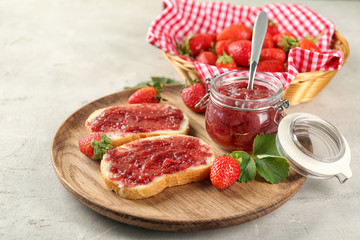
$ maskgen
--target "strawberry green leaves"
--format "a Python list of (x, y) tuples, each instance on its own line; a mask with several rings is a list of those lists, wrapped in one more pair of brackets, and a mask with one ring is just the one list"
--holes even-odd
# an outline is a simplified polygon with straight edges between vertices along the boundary
[(281, 153), (277, 150), (276, 143), (276, 135), (267, 133), (258, 135), (254, 140), (253, 147), (253, 154), (251, 155), (245, 152), (241, 151), (235, 151), (230, 154), (230, 156), (236, 159), (241, 159), (240, 167), (241, 171), (238, 181), (245, 183), (254, 180), (256, 172), (261, 176), (267, 181), (271, 183), (278, 183), (284, 181), (288, 175), (290, 166), (286, 159), (284, 159)]
[(280, 154), (276, 146), (276, 136), (275, 134), (265, 133), (267, 134), (263, 134), (257, 135), (255, 139), (254, 138), (253, 149), (253, 155), (266, 155), (283, 157), (282, 154)]
[(238, 181), (246, 183), (254, 179), (256, 174), (256, 169), (255, 162), (252, 156), (245, 152), (241, 151), (235, 151), (230, 154), (230, 156), (237, 160), (240, 159), (241, 159), (240, 165), (241, 173), (239, 177)]
[(256, 169), (259, 174), (266, 180), (271, 183), (278, 183), (284, 181), (288, 175), (289, 169), (289, 164), (284, 158), (276, 157), (270, 156), (272, 157), (257, 158), (256, 161)]
[(265, 134), (261, 134), (256, 137), (254, 141), (253, 148), (253, 153), (256, 157), (256, 167), (257, 171), (263, 178), (269, 182), (274, 183), (278, 183), (284, 181), (288, 175), (289, 169), (289, 163), (283, 157), (282, 153), (279, 152), (276, 146), (276, 135), (267, 133)]

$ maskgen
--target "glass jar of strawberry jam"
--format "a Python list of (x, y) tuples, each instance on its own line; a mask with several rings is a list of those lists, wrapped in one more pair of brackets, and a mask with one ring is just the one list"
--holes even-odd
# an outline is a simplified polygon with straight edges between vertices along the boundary
[(208, 80), (207, 86), (209, 95), (207, 109), (205, 115), (206, 129), (212, 140), (227, 150), (241, 150), (251, 152), (254, 138), (261, 133), (276, 133), (278, 128), (278, 123), (283, 117), (283, 110), (289, 106), (289, 102), (283, 99), (283, 87), (281, 82), (273, 76), (260, 72), (256, 72), (254, 82), (253, 89), (247, 89), (249, 71), (231, 71)]

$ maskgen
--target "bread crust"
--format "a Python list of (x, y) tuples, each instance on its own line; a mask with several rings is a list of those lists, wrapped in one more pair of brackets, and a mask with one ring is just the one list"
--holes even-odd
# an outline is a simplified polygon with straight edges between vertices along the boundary
[[(120, 146), (127, 143), (141, 138), (145, 138), (163, 135), (171, 135), (176, 134), (183, 135), (187, 135), (189, 131), (189, 119), (187, 115), (183, 113), (183, 119), (178, 130), (163, 130), (141, 133), (122, 133), (118, 132), (118, 133), (115, 132), (105, 133), (111, 140), (112, 138), (112, 145), (115, 147)], [(88, 133), (92, 133), (88, 126), (88, 123), (98, 116), (105, 110), (108, 108), (103, 108), (95, 111), (91, 114), (85, 122), (85, 126)], [(175, 108), (174, 106), (162, 104), (165, 106), (169, 106), (173, 108)]]
[[(209, 177), (211, 165), (215, 157), (214, 153), (210, 149), (211, 156), (206, 159), (206, 164), (198, 166), (193, 166), (179, 172), (170, 174), (165, 174), (161, 176), (157, 177), (151, 182), (147, 184), (143, 185), (138, 185), (134, 187), (126, 187), (119, 182), (115, 182), (111, 181), (108, 177), (110, 173), (109, 170), (111, 166), (110, 162), (105, 160), (107, 155), (105, 154), (101, 163), (101, 173), (104, 180), (109, 189), (112, 190), (122, 197), (129, 199), (141, 199), (150, 197), (162, 192), (165, 188), (170, 187), (187, 184), (188, 183), (201, 181)], [(154, 139), (169, 137), (171, 136), (159, 136), (157, 137), (152, 137)], [(201, 145), (208, 145), (200, 139), (199, 138)]]

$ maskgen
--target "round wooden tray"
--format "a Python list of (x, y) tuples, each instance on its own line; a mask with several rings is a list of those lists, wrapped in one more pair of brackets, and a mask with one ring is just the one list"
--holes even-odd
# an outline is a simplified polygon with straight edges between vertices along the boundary
[[(141, 200), (128, 200), (118, 196), (107, 188), (101, 176), (98, 162), (87, 158), (79, 150), (77, 144), (79, 139), (87, 134), (84, 125), (86, 119), (94, 110), (108, 106), (127, 103), (127, 99), (134, 90), (126, 90), (99, 99), (83, 107), (71, 115), (59, 128), (53, 140), (51, 155), (53, 166), (57, 176), (66, 189), (85, 205), (99, 213), (115, 220), (132, 225), (152, 229), (168, 231), (194, 231), (232, 226), (258, 218), (276, 209), (289, 200), (303, 185), (305, 178), (291, 170), (289, 176), (284, 183), (276, 184), (269, 184), (260, 178), (248, 183), (236, 183), (226, 190), (218, 190), (212, 186), (210, 180), (169, 188), (155, 196)], [(190, 118), (190, 130), (189, 134), (200, 138), (211, 145), (216, 155), (223, 155), (225, 151), (213, 144), (206, 132), (204, 125), (204, 115), (195, 113), (185, 107), (179, 93), (182, 85), (168, 85), (163, 88), (162, 96), (168, 100), (167, 104), (176, 106), (183, 110)]]

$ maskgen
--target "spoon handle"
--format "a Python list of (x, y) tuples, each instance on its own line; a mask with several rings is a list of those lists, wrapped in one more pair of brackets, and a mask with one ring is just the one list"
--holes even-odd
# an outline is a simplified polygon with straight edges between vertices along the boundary
[(252, 89), (253, 87), (253, 83), (256, 70), (260, 55), (264, 40), (265, 36), (267, 30), (268, 20), (266, 12), (262, 11), (257, 15), (254, 25), (252, 39), (252, 46), (251, 50), (250, 67), (249, 76), (248, 89)]

